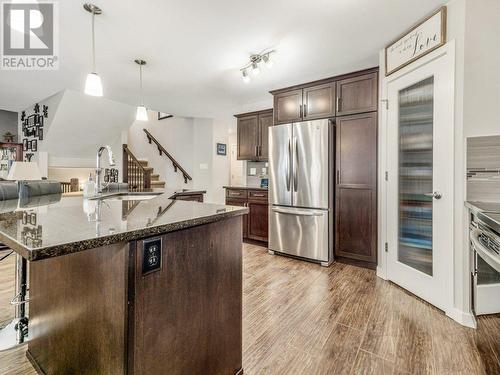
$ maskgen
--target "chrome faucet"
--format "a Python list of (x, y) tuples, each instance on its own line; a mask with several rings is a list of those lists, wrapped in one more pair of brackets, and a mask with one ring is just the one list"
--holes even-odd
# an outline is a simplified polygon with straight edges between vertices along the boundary
[(100, 161), (101, 156), (105, 149), (106, 150), (107, 150), (109, 161), (109, 166), (115, 166), (115, 162), (111, 148), (109, 145), (105, 145), (107, 146), (101, 146), (98, 150), (96, 160), (96, 183), (97, 191), (98, 193), (102, 193), (101, 178), (102, 169)]

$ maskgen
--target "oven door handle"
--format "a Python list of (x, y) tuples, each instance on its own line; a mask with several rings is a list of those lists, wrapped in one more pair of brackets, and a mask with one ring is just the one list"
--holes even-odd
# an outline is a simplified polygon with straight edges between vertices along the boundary
[(488, 249), (482, 245), (479, 239), (479, 236), (481, 232), (480, 230), (472, 230), (470, 234), (471, 241), (474, 249), (481, 258), (488, 264), (498, 272), (500, 272), (500, 256), (493, 254), (491, 250)]

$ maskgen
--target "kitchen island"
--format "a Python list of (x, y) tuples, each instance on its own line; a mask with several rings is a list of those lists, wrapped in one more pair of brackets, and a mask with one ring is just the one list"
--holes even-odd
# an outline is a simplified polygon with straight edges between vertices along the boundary
[(175, 193), (167, 191), (161, 195), (139, 194), (134, 195), (112, 194), (94, 200), (72, 197), (35, 199), (18, 208), (0, 214), (0, 240), (29, 261), (29, 328), (28, 357), (38, 372), (48, 374), (236, 374), (242, 372), (242, 241), (241, 218), (249, 210), (242, 208), (170, 199)]

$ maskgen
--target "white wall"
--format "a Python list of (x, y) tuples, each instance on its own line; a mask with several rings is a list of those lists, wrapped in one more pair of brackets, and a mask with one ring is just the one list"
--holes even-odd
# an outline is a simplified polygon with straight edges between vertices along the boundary
[[(466, 195), (466, 137), (473, 136), (500, 134), (500, 126), (497, 108), (500, 103), (500, 76), (497, 72), (500, 61), (500, 49), (495, 47), (500, 45), (500, 2), (496, 0), (452, 0), (447, 5), (448, 14), (447, 25), (448, 40), (454, 40), (456, 55), (455, 73), (454, 164), (454, 257), (454, 296), (455, 318), (465, 324), (471, 324), (470, 311), (470, 274), (467, 211), (464, 206)], [(381, 53), (380, 65), (384, 64), (383, 53)], [(382, 127), (384, 119), (380, 119)]]
[[(133, 107), (107, 99), (91, 97), (72, 90), (64, 90), (46, 99), (39, 101), (40, 107), (48, 105), (48, 117), (44, 122), (44, 137), (42, 141), (38, 140), (38, 150), (35, 154), (33, 161), (38, 161), (42, 168), (43, 160), (39, 160), (42, 153), (48, 153), (48, 167), (79, 168), (95, 168), (95, 157), (99, 146), (110, 145), (114, 154), (117, 168), (121, 177), (122, 161), (122, 141), (121, 132), (129, 128), (133, 122), (135, 111)], [(33, 106), (26, 109), (27, 116), (33, 113)], [(19, 120), (19, 132), (21, 141), (22, 124)], [(107, 161), (103, 158), (103, 167), (107, 167)], [(44, 170), (41, 175), (47, 176), (48, 171)], [(32, 137), (28, 139), (36, 139)]]
[[(230, 178), (230, 155), (222, 156), (216, 154), (216, 143), (222, 143), (229, 144), (229, 133), (234, 131), (236, 125), (231, 116), (222, 116), (216, 119), (202, 118), (191, 118), (175, 117), (163, 120), (157, 120), (157, 113), (149, 111), (149, 122), (134, 122), (128, 133), (127, 143), (134, 155), (140, 159), (148, 160), (150, 166), (154, 168), (156, 173), (160, 175), (160, 180), (165, 181), (168, 188), (178, 189), (183, 188), (189, 188), (206, 190), (205, 201), (222, 204), (225, 200), (223, 186), (229, 184)], [(181, 173), (175, 173), (171, 162), (164, 156), (160, 156), (156, 147), (148, 143), (144, 131), (145, 127), (182, 166), (194, 179), (185, 184)]]
[(160, 180), (166, 182), (166, 187), (175, 189), (182, 188), (192, 188), (192, 182), (188, 180), (188, 184), (184, 184), (183, 176), (181, 172), (175, 173), (171, 161), (164, 155), (160, 156), (157, 147), (153, 144), (149, 144), (143, 129), (147, 129), (160, 143), (179, 163), (193, 178), (194, 156), (193, 134), (194, 130), (193, 118), (187, 118), (177, 117), (161, 120), (157, 120), (157, 112), (149, 111), (149, 122), (135, 121), (128, 131), (128, 145), (135, 156), (140, 159), (148, 160), (149, 166), (154, 167), (154, 173), (160, 175)]

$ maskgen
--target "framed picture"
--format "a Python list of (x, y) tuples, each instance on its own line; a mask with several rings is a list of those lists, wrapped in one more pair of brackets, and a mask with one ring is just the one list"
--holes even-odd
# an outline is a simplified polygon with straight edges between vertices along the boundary
[(24, 138), (23, 141), (23, 151), (28, 151), (28, 143), (29, 143), (27, 138)]
[(161, 120), (171, 118), (173, 117), (173, 115), (161, 112), (158, 112), (158, 120)]
[(36, 152), (37, 150), (37, 140), (35, 139), (36, 140), (32, 140), (30, 143), (30, 147), (31, 151), (32, 151)]
[(217, 155), (223, 155), (223, 156), (227, 155), (227, 145), (222, 143), (217, 143)]
[(387, 76), (397, 71), (423, 56), (442, 46), (446, 43), (446, 30), (447, 8), (443, 6), (396, 39), (385, 48), (385, 75)]

